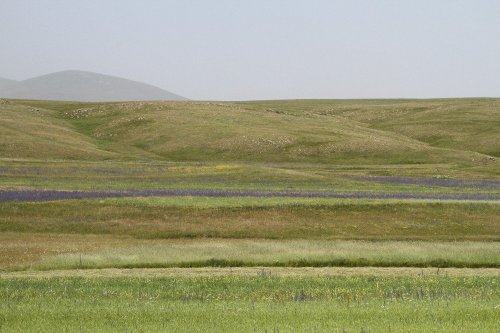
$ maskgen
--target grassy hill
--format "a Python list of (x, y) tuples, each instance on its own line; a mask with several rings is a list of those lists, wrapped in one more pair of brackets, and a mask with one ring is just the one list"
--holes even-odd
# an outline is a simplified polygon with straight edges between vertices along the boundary
[(500, 146), (496, 129), (500, 128), (500, 100), (488, 99), (459, 99), (455, 100), (371, 100), (335, 101), (320, 100), (225, 103), (191, 102), (146, 102), (90, 103), (3, 100), (0, 106), (0, 153), (2, 157), (74, 159), (143, 159), (185, 161), (300, 162), (346, 164), (402, 164), (453, 163), (470, 166), (497, 163), (493, 160), (500, 155)]
[(75, 130), (68, 122), (58, 119), (58, 113), (52, 110), (36, 108), (9, 101), (0, 100), (0, 156), (11, 158), (21, 158), (26, 157), (30, 158), (53, 159), (101, 159), (117, 155), (115, 154), (98, 149), (95, 144), (91, 139)]
[(500, 145), (498, 141), (498, 128), (500, 128), (500, 99), (435, 99), (430, 100), (321, 100), (252, 102), (245, 104), (253, 109), (265, 109), (270, 111), (298, 115), (305, 114), (343, 117), (352, 121), (356, 121), (370, 128), (397, 133), (420, 141), (435, 147), (474, 151), (498, 157), (500, 156)]

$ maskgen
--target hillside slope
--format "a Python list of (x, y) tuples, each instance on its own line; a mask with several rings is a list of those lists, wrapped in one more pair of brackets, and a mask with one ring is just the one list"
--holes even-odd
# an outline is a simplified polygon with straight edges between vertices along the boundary
[(397, 133), (437, 147), (474, 151), (493, 156), (500, 157), (500, 138), (498, 134), (500, 127), (500, 99), (436, 99), (432, 100), (307, 100), (252, 102), (244, 103), (245, 107), (257, 110), (265, 110), (293, 115), (309, 114), (329, 116), (337, 116), (362, 123), (371, 128)]
[[(430, 107), (424, 102), (393, 102), (383, 104), (379, 102), (295, 101), (238, 103), (161, 102), (95, 103), (76, 103), (29, 101), (8, 101), (1, 105), (0, 128), (2, 132), (0, 153), (4, 156), (56, 158), (129, 159), (150, 159), (180, 161), (298, 162), (305, 163), (362, 164), (401, 164), (452, 163), (470, 166), (497, 163), (491, 157), (469, 149), (460, 150), (461, 125), (466, 125), (471, 136), (469, 144), (480, 137), (484, 143), (479, 151), (498, 151), (498, 135), (493, 131), (484, 131), (490, 124), (478, 120), (491, 115), (491, 124), (498, 121), (498, 101), (485, 100), (480, 103), (493, 104), (491, 108), (479, 107), (463, 114), (462, 120), (450, 119), (454, 112), (444, 112), (436, 116), (431, 113), (438, 106)], [(441, 130), (456, 134), (457, 142), (452, 135), (448, 146), (438, 147), (424, 141), (419, 133), (432, 133), (434, 126), (434, 117), (441, 120)], [(61, 140), (39, 140), (45, 135), (32, 136), (39, 131), (46, 133), (59, 133)], [(425, 113), (414, 108), (429, 110), (428, 121), (423, 121)], [(9, 150), (7, 142), (20, 145), (14, 150)], [(32, 108), (44, 111), (32, 115)], [(455, 101), (469, 106), (469, 101)], [(52, 147), (56, 142), (62, 146)], [(406, 107), (408, 112), (399, 112)]]
[(143, 100), (185, 100), (185, 98), (151, 85), (112, 76), (82, 71), (73, 71), (72, 70), (48, 74), (11, 84), (0, 90), (0, 97), (8, 98), (27, 99), (53, 100), (74, 101), (120, 101)]
[(2, 78), (0, 76), (0, 91), (9, 87), (18, 82), (13, 80)]
[(26, 158), (49, 159), (100, 159), (112, 157), (116, 155), (110, 152), (99, 150), (89, 137), (77, 132), (66, 122), (57, 119), (55, 115), (54, 111), (22, 105), (14, 102), (0, 100), (0, 156), (4, 158)]

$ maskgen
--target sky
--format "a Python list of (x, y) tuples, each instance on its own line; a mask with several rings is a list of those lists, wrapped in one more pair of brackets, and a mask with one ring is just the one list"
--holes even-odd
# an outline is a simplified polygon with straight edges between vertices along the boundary
[(305, 0), (174, 0), (168, 1), (140, 0), (0, 0), (0, 77), (21, 80), (52, 72), (71, 69), (84, 70), (117, 76), (148, 83), (192, 99), (205, 100), (238, 100), (316, 98), (411, 98), (500, 96), (500, 0), (472, 0), (365, 1)]

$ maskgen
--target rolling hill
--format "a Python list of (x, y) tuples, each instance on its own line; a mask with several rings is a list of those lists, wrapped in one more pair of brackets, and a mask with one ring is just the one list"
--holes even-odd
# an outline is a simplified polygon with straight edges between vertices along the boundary
[(25, 99), (51, 100), (74, 101), (120, 101), (143, 100), (185, 100), (185, 98), (154, 86), (117, 77), (95, 73), (82, 71), (69, 70), (48, 74), (18, 82), (7, 81), (4, 85), (0, 79), (0, 97), (6, 98)]
[[(285, 101), (234, 103), (172, 102), (82, 103), (5, 100), (0, 105), (0, 156), (7, 157), (81, 159), (104, 159), (190, 161), (284, 162), (379, 165), (402, 164), (448, 164), (483, 167), (489, 165), (496, 169), (499, 147), (497, 131), (492, 130), (500, 120), (500, 101), (491, 99), (480, 100), (376, 101)], [(432, 139), (431, 134), (445, 136), (446, 140)]]

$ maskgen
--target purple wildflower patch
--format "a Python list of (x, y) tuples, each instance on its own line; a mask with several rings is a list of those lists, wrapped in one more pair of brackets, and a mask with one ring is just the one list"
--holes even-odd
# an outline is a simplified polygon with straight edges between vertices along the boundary
[(180, 196), (209, 197), (247, 197), (270, 198), (274, 197), (293, 198), (328, 198), (351, 199), (422, 199), (445, 200), (463, 200), (500, 201), (500, 195), (492, 194), (470, 193), (447, 194), (433, 193), (384, 193), (362, 192), (310, 192), (288, 191), (245, 191), (223, 190), (203, 190), (143, 190), (121, 191), (98, 191), (100, 192), (38, 190), (0, 191), (0, 202), (15, 201), (32, 201), (36, 202), (57, 200), (78, 199), (109, 198), (132, 197), (157, 197)]

